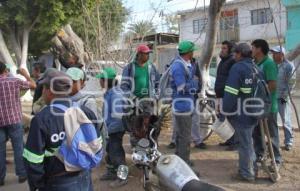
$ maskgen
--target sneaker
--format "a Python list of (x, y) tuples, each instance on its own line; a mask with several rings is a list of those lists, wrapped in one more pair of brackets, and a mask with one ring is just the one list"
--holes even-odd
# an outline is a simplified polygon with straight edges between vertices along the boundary
[(206, 144), (202, 142), (203, 143), (197, 144), (196, 143), (195, 148), (202, 149), (207, 149), (207, 145)]
[(167, 146), (169, 149), (175, 149), (176, 148), (176, 144), (172, 142)]
[(122, 180), (118, 178), (119, 179), (117, 179), (109, 184), (110, 187), (112, 188), (116, 188), (121, 187), (127, 184), (128, 182), (127, 178), (126, 180)]
[(19, 184), (20, 183), (25, 183), (23, 182), (27, 181), (27, 177), (23, 177), (21, 175), (18, 179)]
[(109, 171), (105, 171), (107, 172), (101, 176), (100, 179), (100, 180), (105, 181), (112, 180), (116, 180), (118, 178), (116, 173), (114, 173), (108, 170)]
[(238, 174), (232, 176), (232, 179), (235, 180), (245, 182), (254, 183), (255, 181), (255, 177), (245, 177), (238, 173)]
[(284, 150), (289, 151), (292, 149), (292, 145), (285, 145), (284, 148)]
[(263, 157), (264, 156), (258, 155), (256, 159), (255, 163), (260, 163), (266, 159)]

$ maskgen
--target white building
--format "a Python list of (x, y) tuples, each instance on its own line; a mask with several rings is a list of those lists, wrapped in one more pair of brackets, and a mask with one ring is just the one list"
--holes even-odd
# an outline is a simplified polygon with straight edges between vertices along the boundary
[[(217, 44), (225, 40), (232, 40), (238, 42), (252, 41), (252, 40), (260, 38), (266, 39), (270, 44), (278, 44), (278, 36), (283, 44), (287, 23), (286, 8), (282, 5), (281, 0), (234, 0), (226, 3), (222, 9), (217, 38)], [(208, 13), (208, 7), (202, 7), (198, 9), (194, 9), (178, 12), (180, 16), (180, 40), (190, 40), (201, 46), (204, 42), (205, 36), (205, 28), (207, 23)], [(278, 35), (276, 31), (277, 26)]]

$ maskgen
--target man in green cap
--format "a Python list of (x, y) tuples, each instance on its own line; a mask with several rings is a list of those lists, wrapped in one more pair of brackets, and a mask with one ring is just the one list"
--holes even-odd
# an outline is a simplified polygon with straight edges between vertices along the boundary
[(91, 110), (94, 114), (97, 119), (97, 121), (93, 123), (97, 123), (100, 128), (102, 125), (102, 118), (100, 114), (101, 112), (98, 110), (95, 96), (91, 94), (90, 95), (87, 91), (83, 91), (83, 89), (85, 85), (86, 79), (86, 75), (83, 70), (76, 67), (70, 67), (66, 72), (67, 75), (71, 78), (73, 82), (72, 89), (70, 94), (72, 102), (77, 104), (77, 105), (81, 107), (85, 107)]
[(175, 153), (184, 160), (187, 164), (192, 165), (190, 158), (190, 144), (191, 136), (192, 116), (194, 109), (195, 95), (197, 91), (199, 86), (193, 78), (195, 74), (195, 67), (192, 66), (191, 61), (193, 57), (193, 52), (197, 49), (194, 43), (189, 41), (183, 41), (179, 43), (178, 50), (179, 54), (173, 61), (170, 67), (171, 82), (172, 94), (172, 110), (174, 118), (176, 125), (176, 149)]
[(115, 180), (109, 185), (112, 187), (119, 187), (127, 184), (128, 180), (122, 180), (117, 177), (117, 172), (119, 165), (126, 165), (125, 156), (125, 152), (123, 146), (122, 147), (123, 138), (125, 131), (122, 120), (123, 110), (123, 105), (124, 101), (123, 94), (120, 88), (114, 85), (116, 81), (115, 79), (116, 75), (116, 71), (112, 68), (105, 68), (102, 73), (96, 75), (96, 78), (100, 79), (100, 83), (101, 87), (105, 89), (106, 91), (104, 95), (104, 99), (103, 114), (104, 120), (108, 133), (109, 137), (107, 143), (106, 149), (107, 153), (106, 161), (107, 163), (107, 172), (99, 179), (104, 180)]

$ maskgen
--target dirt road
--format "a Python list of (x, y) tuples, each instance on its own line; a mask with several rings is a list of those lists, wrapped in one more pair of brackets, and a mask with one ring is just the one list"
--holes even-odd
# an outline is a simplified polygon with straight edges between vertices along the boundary
[[(296, 134), (296, 146), (299, 146), (288, 152), (286, 151), (282, 151), (284, 162), (281, 171), (282, 178), (279, 182), (274, 184), (267, 179), (267, 175), (262, 172), (259, 173), (260, 178), (253, 184), (245, 183), (241, 183), (232, 179), (232, 177), (237, 171), (237, 160), (238, 156), (237, 152), (227, 151), (223, 148), (217, 145), (220, 140), (215, 134), (207, 141), (208, 146), (208, 150), (200, 150), (193, 147), (191, 158), (194, 161), (195, 167), (200, 173), (200, 178), (214, 184), (219, 185), (230, 190), (243, 191), (280, 191), (284, 190), (291, 191), (296, 191), (300, 190), (300, 152), (299, 148), (300, 142), (299, 130)], [(118, 189), (111, 189), (109, 186), (109, 182), (105, 182), (99, 181), (99, 177), (104, 171), (104, 164), (102, 167), (96, 170), (93, 177), (94, 179), (95, 190), (100, 191), (107, 191), (111, 190), (118, 191), (142, 191), (141, 177), (142, 175), (136, 167), (130, 166), (130, 176), (128, 185)], [(160, 139), (160, 150), (164, 153), (173, 153), (173, 150), (167, 149), (166, 145), (169, 143), (170, 135), (170, 130), (164, 130)], [(127, 154), (130, 152), (129, 145), (126, 145)], [(128, 162), (131, 166), (132, 164), (128, 155)], [(281, 134), (283, 133), (281, 129)]]

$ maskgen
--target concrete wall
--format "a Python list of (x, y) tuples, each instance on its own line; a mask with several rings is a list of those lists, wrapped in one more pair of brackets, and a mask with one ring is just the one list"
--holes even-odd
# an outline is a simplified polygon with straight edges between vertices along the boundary
[[(238, 16), (240, 32), (240, 41), (250, 41), (259, 38), (263, 38), (269, 40), (277, 38), (277, 34), (275, 29), (274, 22), (265, 24), (255, 25), (251, 25), (251, 10), (254, 10), (262, 8), (269, 8), (268, 1), (264, 0), (255, 1), (253, 0), (246, 1), (240, 1), (235, 4), (229, 4), (224, 6), (222, 10), (229, 10), (238, 9)], [(200, 45), (204, 43), (205, 35), (205, 31), (201, 35), (197, 34), (193, 34), (193, 20), (201, 18), (205, 18), (204, 10), (200, 10), (196, 12), (187, 13), (181, 16), (180, 25), (180, 39), (195, 41), (196, 43)], [(277, 26), (280, 37), (284, 37), (286, 31), (287, 25), (287, 20), (286, 11), (280, 0), (270, 0), (270, 4), (273, 11), (274, 16), (274, 20)], [(208, 11), (206, 8), (206, 12)]]

